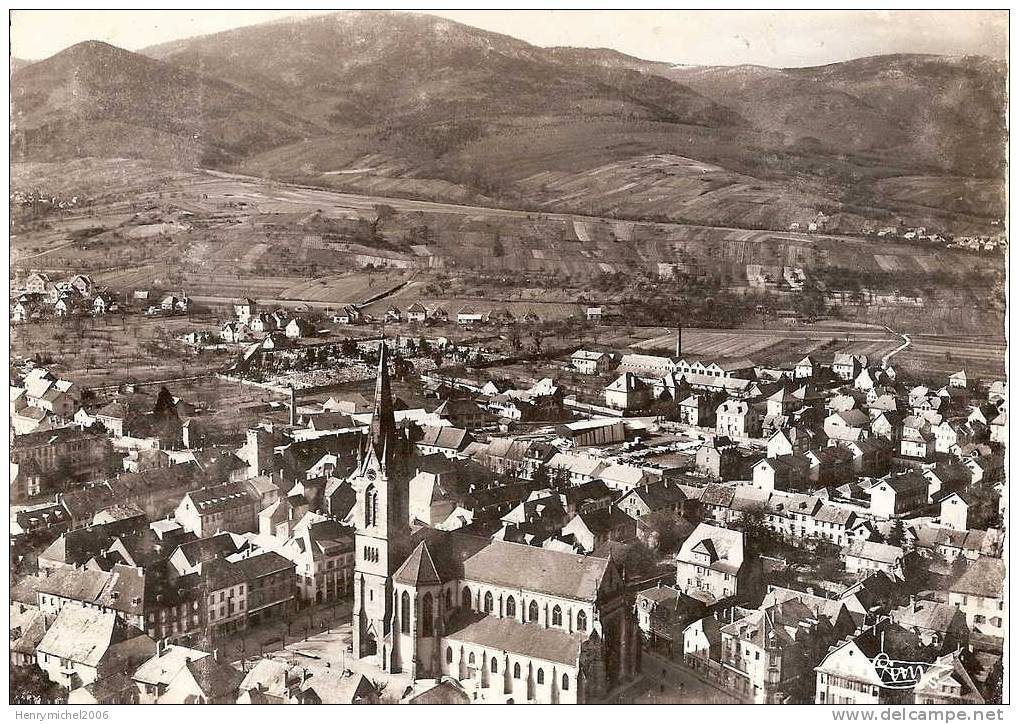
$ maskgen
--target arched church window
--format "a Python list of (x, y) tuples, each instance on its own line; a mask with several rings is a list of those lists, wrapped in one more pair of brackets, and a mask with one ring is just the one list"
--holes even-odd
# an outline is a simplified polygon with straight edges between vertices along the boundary
[(516, 605), (515, 600), (513, 596), (508, 596), (506, 603), (506, 613), (507, 617), (514, 617), (516, 613)]
[(521, 668), (519, 663), (514, 663), (513, 674), (514, 679), (520, 679), (521, 675)]
[(447, 647), (446, 656), (446, 660), (447, 664), (451, 664), (453, 659), (453, 652), (451, 647)]
[(484, 611), (486, 614), (492, 612), (494, 607), (494, 600), (491, 592), (486, 592), (484, 598)]
[(496, 658), (492, 657), (490, 664), (490, 670), (492, 674), (498, 673), (498, 666)]
[(561, 685), (562, 690), (567, 691), (569, 690), (569, 679), (568, 675), (564, 673), (562, 677), (562, 687)]
[(544, 673), (542, 668), (538, 668), (537, 675), (537, 683), (540, 684), (544, 684)]
[(364, 523), (365, 527), (375, 526), (377, 519), (377, 489), (372, 485), (365, 491), (364, 504)]
[(558, 626), (562, 626), (562, 611), (559, 605), (557, 605), (553, 608), (552, 615), (552, 624)]
[(472, 651), (469, 655), (468, 660), (468, 664), (473, 666), (476, 662), (476, 658), (474, 653)]
[(580, 631), (587, 631), (587, 617), (585, 611), (580, 611), (577, 615), (577, 629)]
[(408, 592), (404, 591), (401, 596), (400, 612), (401, 632), (406, 634), (409, 633), (410, 627), (410, 600)]
[(532, 622), (537, 622), (539, 618), (539, 608), (537, 602), (532, 600), (528, 608), (528, 620)]
[(427, 637), (433, 635), (433, 599), (431, 593), (427, 593), (423, 596), (421, 604), (422, 627), (422, 636)]
[(461, 600), (461, 606), (464, 608), (471, 608), (471, 593), (469, 587), (465, 587), (462, 591)]
[(452, 590), (447, 588), (445, 592), (445, 604), (447, 609), (451, 609), (453, 607), (452, 596)]

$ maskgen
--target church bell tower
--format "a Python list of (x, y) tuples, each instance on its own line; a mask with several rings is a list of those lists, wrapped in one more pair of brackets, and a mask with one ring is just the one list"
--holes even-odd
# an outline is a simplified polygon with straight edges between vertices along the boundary
[(354, 603), (352, 625), (354, 655), (361, 657), (376, 657), (380, 668), (388, 669), (393, 603), (392, 576), (409, 552), (409, 443), (396, 429), (388, 366), (388, 350), (384, 339), (380, 345), (380, 356), (375, 389), (375, 405), (368, 438), (361, 454), (358, 467), (349, 480), (356, 494), (355, 527)]

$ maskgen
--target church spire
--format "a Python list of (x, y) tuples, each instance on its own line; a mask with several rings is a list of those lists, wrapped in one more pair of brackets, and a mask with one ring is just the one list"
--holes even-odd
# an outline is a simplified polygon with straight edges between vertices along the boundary
[(392, 443), (396, 433), (396, 429), (388, 366), (388, 350), (384, 338), (380, 344), (380, 355), (375, 390), (375, 406), (371, 423), (371, 441), (377, 450), (385, 450), (392, 451), (393, 447)]

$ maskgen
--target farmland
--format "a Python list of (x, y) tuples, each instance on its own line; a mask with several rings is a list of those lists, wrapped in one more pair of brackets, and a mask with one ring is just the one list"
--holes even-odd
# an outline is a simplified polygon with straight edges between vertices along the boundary
[(912, 374), (942, 378), (947, 375), (963, 369), (970, 375), (986, 379), (1005, 379), (1006, 342), (999, 337), (985, 336), (957, 336), (914, 335), (910, 346), (892, 359), (895, 366)]
[(11, 360), (31, 358), (38, 354), (42, 359), (53, 358), (50, 369), (84, 386), (98, 386), (121, 383), (125, 380), (147, 381), (204, 374), (220, 368), (227, 357), (224, 353), (196, 353), (172, 338), (192, 330), (217, 328), (218, 324), (212, 317), (170, 317), (156, 318), (134, 314), (121, 317), (116, 315), (94, 319), (40, 321), (11, 328)]
[[(155, 169), (133, 169), (141, 180), (133, 191), (107, 162), (95, 161), (90, 173), (86, 163), (62, 164), (35, 164), (14, 169), (14, 188), (31, 184), (70, 193), (76, 190), (94, 200), (86, 212), (48, 218), (45, 224), (18, 229), (12, 240), (15, 265), (31, 268), (89, 268), (114, 286), (142, 282), (184, 285), (203, 292), (222, 286), (227, 294), (243, 284), (268, 294), (328, 301), (350, 301), (351, 289), (346, 281), (338, 289), (317, 280), (356, 271), (365, 267), (503, 273), (531, 273), (583, 279), (607, 273), (644, 273), (654, 277), (678, 269), (694, 273), (721, 272), (738, 283), (746, 278), (746, 266), (756, 264), (773, 273), (786, 265), (813, 267), (834, 266), (927, 273), (970, 270), (988, 265), (983, 257), (937, 248), (879, 242), (857, 237), (634, 221), (556, 213), (551, 214), (347, 194), (215, 172), (161, 174)], [(91, 244), (64, 246), (82, 226), (94, 227)], [(380, 206), (389, 211), (382, 221)]]
[[(688, 357), (710, 360), (748, 358), (759, 364), (771, 365), (790, 364), (807, 355), (830, 355), (836, 352), (848, 352), (878, 359), (899, 345), (902, 340), (883, 329), (852, 325), (839, 326), (827, 325), (813, 325), (809, 327), (785, 327), (778, 325), (767, 329), (708, 330), (683, 329), (683, 355)], [(675, 333), (671, 332), (630, 345), (637, 350), (656, 350), (672, 353), (675, 347)]]

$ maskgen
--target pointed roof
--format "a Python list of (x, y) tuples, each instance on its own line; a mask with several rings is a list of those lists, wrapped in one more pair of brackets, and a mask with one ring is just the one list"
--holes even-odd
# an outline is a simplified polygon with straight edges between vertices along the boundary
[(374, 446), (381, 449), (392, 448), (388, 444), (395, 435), (396, 429), (394, 411), (388, 367), (388, 349), (384, 339), (380, 344), (380, 353), (375, 389), (375, 405), (371, 422), (371, 440)]
[(422, 541), (399, 569), (394, 576), (394, 582), (404, 584), (416, 586), (427, 585), (437, 585), (442, 583), (426, 543)]

